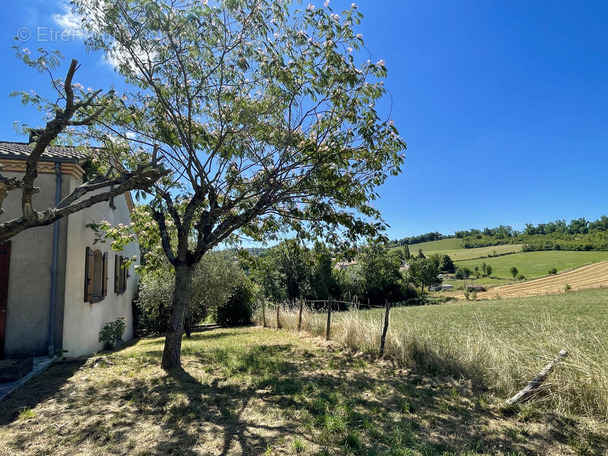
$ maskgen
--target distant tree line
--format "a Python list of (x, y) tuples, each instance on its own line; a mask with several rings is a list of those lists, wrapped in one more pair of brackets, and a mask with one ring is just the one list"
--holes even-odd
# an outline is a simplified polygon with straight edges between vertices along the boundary
[(445, 239), (453, 238), (456, 236), (450, 235), (444, 235), (438, 232), (430, 232), (422, 235), (407, 237), (397, 240), (391, 241), (390, 245), (398, 246), (409, 245)]
[(552, 222), (535, 225), (528, 223), (522, 232), (514, 230), (509, 226), (500, 226), (496, 228), (486, 228), (482, 230), (472, 230), (456, 232), (456, 237), (464, 239), (461, 244), (463, 248), (473, 248), (493, 246), (505, 244), (524, 244), (523, 251), (556, 250), (581, 251), (600, 250), (608, 250), (608, 218), (604, 215), (594, 221), (588, 221), (584, 218), (575, 219), (568, 223), (564, 220), (559, 220)]

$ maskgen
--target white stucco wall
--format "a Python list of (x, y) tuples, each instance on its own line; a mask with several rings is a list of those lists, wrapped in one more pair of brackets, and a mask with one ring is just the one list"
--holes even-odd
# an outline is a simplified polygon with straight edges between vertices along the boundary
[[(48, 351), (49, 309), (51, 285), (51, 275), (53, 240), (53, 225), (27, 229), (10, 239), (11, 247), (7, 318), (6, 335), (4, 349), (6, 357), (39, 356), (46, 355)], [(41, 173), (35, 183), (43, 190), (33, 197), (34, 207), (39, 210), (54, 206), (56, 178), (54, 174)], [(0, 223), (21, 216), (21, 191), (10, 192), (3, 205), (4, 212), (0, 217)], [(23, 177), (23, 173), (11, 172), (3, 172), (6, 177)], [(62, 224), (62, 230), (66, 226)]]
[[(132, 302), (137, 286), (137, 276), (134, 271), (134, 265), (130, 265), (127, 289), (123, 294), (114, 293), (114, 267), (116, 254), (129, 258), (139, 254), (137, 243), (131, 243), (121, 252), (112, 251), (109, 242), (94, 244), (95, 234), (87, 225), (93, 221), (98, 222), (105, 220), (114, 225), (130, 223), (129, 212), (125, 197), (121, 196), (114, 198), (115, 211), (110, 206), (108, 201), (68, 216), (68, 241), (66, 267), (65, 303), (63, 327), (63, 349), (68, 351), (64, 356), (75, 357), (92, 353), (103, 349), (103, 344), (98, 341), (100, 331), (105, 324), (124, 316), (126, 323), (126, 329), (123, 339), (127, 340), (133, 337), (133, 325)], [(86, 246), (109, 254), (108, 269), (107, 295), (102, 301), (91, 303), (84, 301), (85, 262)]]

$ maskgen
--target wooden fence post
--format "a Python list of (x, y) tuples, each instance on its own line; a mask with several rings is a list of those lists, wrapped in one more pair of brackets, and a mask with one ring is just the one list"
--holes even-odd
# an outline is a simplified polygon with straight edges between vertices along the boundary
[(263, 300), (262, 305), (263, 327), (265, 328), (267, 327), (266, 314), (266, 302), (267, 301)]
[(383, 358), (385, 347), (386, 337), (389, 325), (389, 321), (390, 303), (386, 300), (385, 309), (384, 325), (381, 337), (380, 351), (379, 356)]
[(330, 296), (328, 299), (328, 304), (327, 319), (325, 336), (326, 340), (330, 340), (330, 333), (331, 317), (332, 299)]
[(277, 324), (277, 329), (281, 329), (280, 318), (280, 304), (281, 303), (277, 304), (276, 316)]
[(301, 328), (302, 319), (303, 307), (303, 299), (304, 298), (300, 297), (299, 308), (299, 314), (297, 327), (297, 331), (299, 332)]

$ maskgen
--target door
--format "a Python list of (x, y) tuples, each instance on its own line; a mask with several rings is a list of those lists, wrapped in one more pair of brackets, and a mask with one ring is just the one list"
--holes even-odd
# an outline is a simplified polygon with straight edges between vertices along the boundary
[(7, 303), (9, 278), (10, 254), (11, 243), (9, 241), (0, 245), (0, 359), (4, 359), (4, 346), (6, 331)]

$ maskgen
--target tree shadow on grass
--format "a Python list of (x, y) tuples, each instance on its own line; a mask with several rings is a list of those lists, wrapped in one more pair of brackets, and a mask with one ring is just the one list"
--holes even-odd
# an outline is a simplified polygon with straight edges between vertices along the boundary
[(86, 359), (74, 359), (54, 363), (49, 366), (46, 371), (35, 377), (19, 387), (8, 395), (0, 404), (0, 426), (6, 425), (14, 421), (19, 415), (19, 411), (25, 409), (33, 409), (38, 404), (56, 396), (61, 387), (85, 364)]
[[(295, 438), (299, 439), (304, 454), (372, 454), (417, 452), (430, 455), (446, 453), (503, 454), (510, 452), (550, 454), (557, 441), (569, 441), (562, 422), (543, 419), (545, 430), (538, 431), (534, 424), (500, 414), (480, 401), (477, 392), (466, 382), (434, 378), (374, 365), (367, 360), (336, 351), (312, 350), (289, 344), (216, 345), (217, 336), (207, 333), (215, 343), (202, 349), (192, 350), (183, 357), (184, 368), (164, 373), (158, 368), (160, 352), (124, 356), (119, 354), (51, 366), (38, 380), (0, 404), (0, 424), (11, 427), (0, 443), (10, 450), (23, 449), (32, 440), (47, 453), (78, 451), (86, 453), (212, 455), (263, 454), (270, 447), (275, 454), (295, 453)], [(18, 419), (17, 406), (34, 407), (38, 417), (30, 421)], [(599, 438), (591, 443), (599, 455), (606, 442)]]

